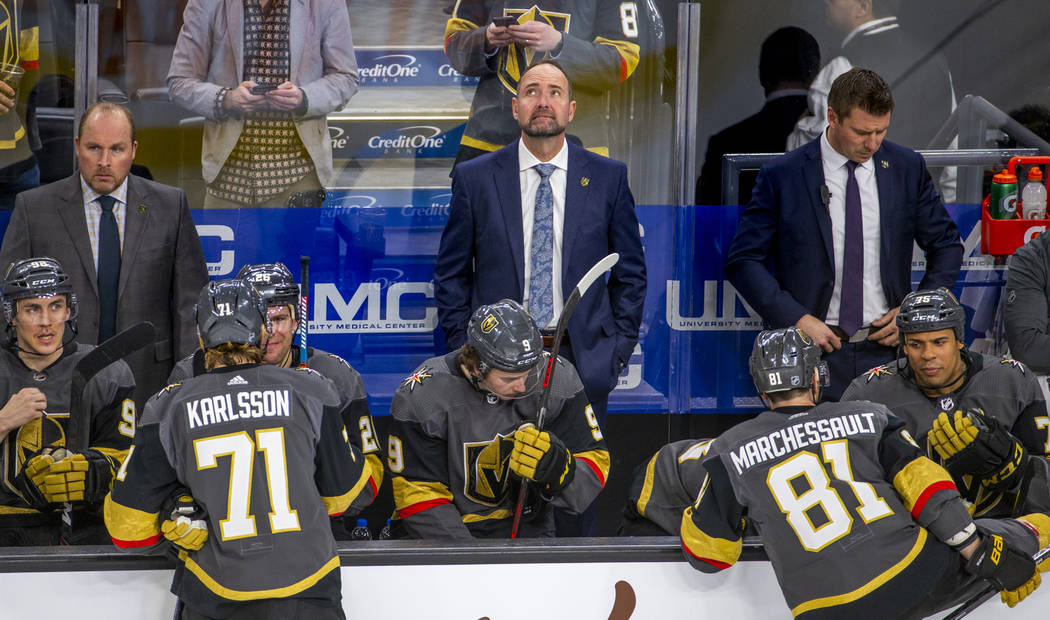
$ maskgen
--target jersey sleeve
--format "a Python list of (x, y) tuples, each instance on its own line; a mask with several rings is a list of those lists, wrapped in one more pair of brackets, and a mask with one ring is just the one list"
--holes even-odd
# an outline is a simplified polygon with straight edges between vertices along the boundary
[(340, 405), (326, 404), (322, 412), (321, 427), (317, 445), (315, 481), (329, 516), (341, 515), (352, 505), (363, 507), (368, 505), (375, 496), (374, 491), (369, 484), (372, 478), (372, 465), (365, 457), (360, 450), (347, 441), (343, 433), (344, 430)]
[(938, 539), (953, 547), (965, 546), (977, 536), (975, 525), (949, 473), (924, 455), (918, 445), (904, 427), (904, 422), (889, 414), (879, 445), (879, 460), (887, 475), (914, 520)]
[(575, 472), (572, 482), (551, 501), (553, 505), (573, 513), (583, 513), (604, 487), (610, 470), (610, 456), (600, 426), (583, 390), (577, 379), (578, 389), (575, 394), (565, 401), (561, 410), (546, 430), (560, 439), (574, 457)]
[(1041, 389), (1038, 384), (1039, 378), (1029, 369), (1020, 362), (1010, 361), (1009, 364), (1016, 364), (1017, 371), (1021, 373), (1017, 396), (1019, 403), (1023, 407), (1018, 417), (1010, 430), (1011, 434), (1019, 440), (1029, 454), (1039, 456), (1047, 456), (1050, 443), (1050, 418), (1047, 411), (1047, 405)]
[[(681, 527), (683, 510), (695, 501), (699, 486), (690, 489), (686, 480), (695, 476), (683, 474), (683, 470), (702, 470), (701, 462), (706, 455), (711, 441), (696, 441), (678, 442), (664, 446), (649, 461), (632, 486), (630, 501), (638, 515), (656, 524), (670, 535), (676, 535)], [(679, 454), (681, 443), (689, 444)]]
[(626, 3), (613, 0), (599, 0), (593, 38), (585, 39), (569, 34), (564, 35), (562, 49), (554, 58), (565, 70), (575, 88), (604, 92), (627, 80), (637, 67), (641, 52), (639, 41), (640, 29), (646, 27), (635, 3)]
[(85, 387), (82, 403), (84, 410), (90, 412), (91, 417), (89, 441), (89, 449), (101, 454), (110, 464), (110, 479), (117, 471), (126, 457), (135, 435), (136, 417), (136, 407), (133, 395), (135, 383), (131, 370), (124, 361), (120, 360), (107, 367), (92, 378)]
[(485, 55), (485, 30), (490, 20), (490, 11), (483, 0), (460, 0), (454, 3), (451, 16), (447, 22), (444, 37), (444, 48), (451, 65), (460, 73), (471, 76), (478, 76), (495, 72), (496, 53)]
[(738, 560), (742, 550), (742, 539), (744, 528), (744, 508), (736, 499), (728, 472), (718, 454), (711, 454), (703, 462), (707, 475), (694, 504), (686, 509), (681, 518), (680, 533), (684, 555), (692, 567), (706, 573), (718, 572), (733, 565)]
[(164, 542), (160, 530), (160, 510), (165, 500), (179, 485), (176, 473), (163, 450), (159, 435), (159, 423), (149, 423), (140, 428), (135, 441), (114, 481), (113, 488), (105, 499), (103, 513), (106, 526), (114, 543), (119, 549), (131, 551), (158, 551)]
[(334, 383), (343, 403), (342, 418), (347, 440), (369, 463), (369, 477), (366, 487), (346, 512), (351, 516), (357, 514), (377, 497), (383, 479), (384, 468), (375, 430), (375, 425), (369, 410), (368, 400), (361, 377), (343, 358), (333, 354), (328, 354), (329, 366), (324, 374)]
[(449, 477), (446, 439), (427, 432), (415, 414), (414, 404), (404, 392), (400, 391), (395, 394), (391, 409), (391, 420), (387, 454), (396, 511), (406, 529), (413, 538), (428, 539), (453, 538), (462, 539), (473, 538), (463, 522), (459, 511), (452, 502), (453, 496), (448, 487)]

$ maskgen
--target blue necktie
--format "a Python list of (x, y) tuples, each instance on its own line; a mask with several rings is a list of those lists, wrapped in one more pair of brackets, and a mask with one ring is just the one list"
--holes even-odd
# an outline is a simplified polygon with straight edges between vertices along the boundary
[(540, 327), (544, 329), (553, 319), (553, 288), (552, 284), (554, 240), (553, 229), (553, 195), (549, 178), (556, 168), (553, 164), (543, 163), (534, 166), (541, 179), (536, 193), (530, 255), (529, 312)]
[(862, 210), (859, 187), (855, 174), (858, 163), (853, 161), (847, 161), (848, 176), (845, 195), (845, 233), (843, 257), (839, 325), (847, 334), (852, 335), (863, 325), (863, 289), (864, 255)]
[(102, 209), (99, 227), (99, 240), (97, 281), (99, 296), (99, 323), (98, 342), (102, 342), (112, 336), (116, 330), (117, 296), (121, 259), (119, 232), (113, 209), (117, 199), (104, 194), (97, 199)]

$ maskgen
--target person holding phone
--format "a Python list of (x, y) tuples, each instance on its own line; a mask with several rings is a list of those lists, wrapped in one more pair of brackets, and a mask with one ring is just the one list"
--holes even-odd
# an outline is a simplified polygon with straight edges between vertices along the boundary
[[(290, 11), (290, 0), (263, 0), (245, 3), (241, 0), (189, 0), (168, 76), (168, 85), (173, 101), (206, 118), (202, 152), (203, 176), (208, 185), (203, 208), (284, 207), (294, 194), (319, 190), (334, 181), (331, 147), (325, 115), (343, 107), (358, 89), (359, 82), (346, 3), (338, 0), (304, 0), (305, 10)], [(291, 47), (292, 38), (312, 44)]]
[(528, 67), (543, 59), (555, 59), (564, 68), (574, 88), (578, 109), (570, 139), (597, 153), (608, 156), (608, 130), (601, 104), (606, 92), (629, 78), (637, 65), (642, 51), (639, 40), (648, 20), (644, 3), (606, 0), (545, 0), (522, 2), (461, 0), (455, 3), (445, 29), (445, 49), (451, 65), (462, 74), (481, 77), (457, 156), (456, 164), (499, 149), (520, 137), (520, 130), (511, 113), (512, 100), (517, 94), (518, 81)]

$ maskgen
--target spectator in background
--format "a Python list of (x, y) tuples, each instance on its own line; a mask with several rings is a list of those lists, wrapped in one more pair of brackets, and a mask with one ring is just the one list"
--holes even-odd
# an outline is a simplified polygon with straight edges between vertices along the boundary
[(1050, 403), (1050, 389), (1046, 378), (1050, 373), (1050, 235), (1044, 232), (1016, 250), (1009, 260), (1007, 273), (1004, 318), (1007, 341), (1012, 356), (1029, 367), (1040, 376), (1038, 381), (1046, 400)]
[(357, 90), (359, 81), (345, 0), (305, 0), (292, 6), (292, 0), (189, 0), (169, 71), (168, 85), (173, 101), (206, 118), (202, 152), (203, 175), (207, 185), (204, 208), (285, 207), (292, 196), (312, 194), (335, 181), (326, 114), (342, 108)]
[[(722, 204), (722, 156), (728, 153), (784, 153), (787, 137), (807, 108), (807, 89), (820, 67), (820, 49), (815, 37), (799, 27), (788, 26), (775, 31), (762, 42), (759, 64), (759, 78), (765, 93), (765, 104), (759, 112), (713, 135), (709, 140), (701, 174), (697, 181), (696, 204), (717, 205)], [(740, 174), (739, 205), (750, 202), (751, 192), (757, 172), (747, 171)]]
[[(481, 77), (472, 104), (471, 113), (457, 155), (456, 164), (498, 149), (514, 141), (521, 133), (511, 114), (512, 101), (517, 94), (519, 81), (526, 69), (540, 59), (556, 59), (574, 86), (580, 111), (574, 133), (587, 149), (607, 156), (609, 140), (603, 98), (606, 91), (627, 80), (637, 66), (641, 50), (638, 41), (644, 22), (636, 4), (604, 0), (579, 4), (570, 0), (543, 0), (521, 4), (522, 8), (510, 8), (502, 1), (460, 0), (455, 3), (445, 30), (445, 50), (452, 66), (462, 74)], [(497, 25), (493, 18), (511, 18), (514, 22), (508, 26)]]
[(956, 106), (951, 74), (946, 60), (940, 52), (933, 53), (928, 44), (906, 34), (901, 28), (895, 15), (899, 0), (824, 0), (828, 23), (844, 35), (841, 52), (823, 67), (809, 88), (809, 109), (813, 115), (802, 118), (788, 139), (787, 149), (794, 149), (818, 137), (827, 125), (828, 92), (837, 77), (852, 67), (862, 67), (876, 72), (891, 85), (895, 100), (894, 121), (889, 137), (897, 143), (916, 149), (926, 148)]
[(30, 137), (36, 134), (27, 131), (26, 118), (28, 95), (37, 78), (39, 57), (39, 31), (38, 20), (39, 10), (37, 0), (0, 0), (0, 5), (6, 24), (0, 46), (3, 62), (0, 66), (0, 210), (10, 211), (14, 206), (16, 196), (19, 192), (38, 186), (40, 182), (40, 169), (30, 144)]
[(744, 211), (728, 253), (726, 271), (730, 281), (770, 327), (800, 327), (824, 350), (832, 379), (825, 398), (836, 400), (857, 374), (896, 358), (898, 303), (911, 289), (913, 244), (917, 243), (926, 253), (926, 270), (919, 288), (952, 287), (956, 282), (963, 255), (957, 228), (944, 207), (920, 154), (885, 140), (895, 102), (887, 84), (873, 71), (854, 67), (836, 79), (829, 94), (828, 128), (819, 138), (761, 167), (751, 201)]
[(35, 256), (51, 256), (63, 264), (80, 302), (78, 342), (95, 344), (140, 321), (152, 321), (157, 331), (157, 342), (127, 357), (136, 381), (135, 401), (140, 405), (164, 385), (175, 359), (190, 354), (197, 346), (194, 307), (198, 293), (208, 278), (202, 247), (183, 191), (129, 174), (137, 146), (133, 116), (127, 108), (111, 103), (98, 103), (84, 111), (75, 141), (79, 172), (65, 179), (20, 194), (0, 248), (0, 270), (17, 260)]

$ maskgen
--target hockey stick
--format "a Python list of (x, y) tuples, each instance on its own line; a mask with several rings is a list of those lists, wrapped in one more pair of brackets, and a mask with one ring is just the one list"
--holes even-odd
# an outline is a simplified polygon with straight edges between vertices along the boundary
[[(1000, 591), (990, 584), (988, 586), (972, 596), (947, 616), (941, 620), (958, 620), (968, 615), (975, 609), (993, 597)], [(1037, 552), (1033, 558), (1037, 566), (1043, 561), (1050, 557), (1050, 544)]]
[(309, 286), (309, 270), (310, 256), (300, 256), (301, 277), (299, 311), (299, 368), (306, 368), (308, 355), (307, 348), (308, 326), (308, 321), (307, 314), (308, 310)]
[[(543, 390), (540, 400), (540, 405), (535, 428), (542, 431), (549, 403), (553, 376), (561, 343), (570, 318), (583, 295), (594, 282), (617, 263), (619, 259), (619, 253), (611, 253), (596, 263), (579, 281), (566, 300), (561, 314), (557, 322), (555, 334), (544, 377)], [(519, 488), (510, 538), (515, 538), (519, 529), (523, 507), (527, 491), (527, 485), (523, 482)]]
[[(90, 413), (83, 410), (82, 403), (85, 390), (88, 382), (109, 365), (154, 342), (156, 337), (155, 328), (151, 322), (140, 322), (124, 330), (101, 343), (81, 358), (73, 368), (70, 391), (69, 414), (65, 445), (69, 449), (75, 451), (87, 450), (90, 445)], [(63, 505), (62, 523), (63, 539), (69, 541), (72, 530), (72, 503), (66, 501)]]

